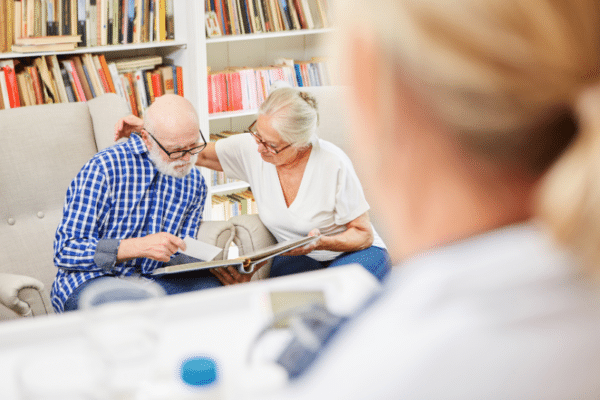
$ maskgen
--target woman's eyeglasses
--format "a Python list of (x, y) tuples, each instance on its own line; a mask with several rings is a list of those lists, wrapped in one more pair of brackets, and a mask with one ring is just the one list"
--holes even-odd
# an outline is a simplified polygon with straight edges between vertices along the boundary
[(255, 121), (247, 128), (247, 132), (249, 132), (254, 138), (258, 144), (262, 144), (269, 152), (276, 155), (292, 145), (291, 143), (287, 145), (280, 149), (277, 149), (272, 146), (268, 144), (258, 135), (256, 127), (257, 121)]

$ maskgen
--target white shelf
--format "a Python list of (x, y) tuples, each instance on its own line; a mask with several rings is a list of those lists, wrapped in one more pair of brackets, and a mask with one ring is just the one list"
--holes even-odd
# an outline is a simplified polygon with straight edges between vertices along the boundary
[(242, 181), (236, 181), (238, 182), (233, 182), (225, 184), (218, 185), (211, 187), (211, 195), (227, 194), (249, 188), (249, 183)]
[(209, 115), (208, 119), (211, 120), (227, 119), (231, 118), (247, 116), (256, 114), (258, 110), (257, 109), (254, 109), (250, 110), (245, 110), (229, 112), (225, 112), (210, 114)]
[(333, 28), (320, 28), (318, 29), (307, 29), (284, 31), (278, 32), (258, 33), (238, 35), (224, 35), (219, 37), (209, 38), (205, 39), (207, 44), (216, 43), (263, 39), (304, 35), (319, 34), (333, 32)]
[(109, 45), (105, 46), (79, 47), (73, 50), (61, 52), (52, 51), (46, 52), (22, 53), (10, 52), (12, 53), (0, 53), (0, 59), (8, 59), (21, 58), (36, 57), (46, 55), (63, 55), (89, 53), (125, 52), (129, 52), (135, 50), (151, 49), (176, 47), (179, 48), (186, 48), (188, 44), (184, 41), (177, 41), (169, 40), (171, 41), (153, 42), (134, 44)]

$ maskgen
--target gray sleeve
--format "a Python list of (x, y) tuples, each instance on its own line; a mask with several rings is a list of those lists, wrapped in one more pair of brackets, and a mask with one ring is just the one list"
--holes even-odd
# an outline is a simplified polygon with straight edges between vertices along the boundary
[(96, 252), (94, 256), (94, 260), (95, 264), (101, 268), (106, 272), (112, 272), (117, 260), (117, 254), (121, 239), (99, 239), (97, 245)]

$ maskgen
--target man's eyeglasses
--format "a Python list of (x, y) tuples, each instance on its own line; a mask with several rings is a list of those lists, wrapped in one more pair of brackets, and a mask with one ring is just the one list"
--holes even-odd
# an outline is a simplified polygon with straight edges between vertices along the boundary
[(291, 143), (287, 145), (280, 149), (277, 149), (270, 145), (265, 142), (258, 134), (256, 128), (257, 121), (255, 121), (247, 128), (247, 132), (249, 132), (254, 138), (258, 144), (262, 144), (267, 150), (268, 151), (273, 154), (278, 154), (284, 150), (292, 145)]
[(144, 128), (144, 129), (153, 139), (164, 152), (168, 155), (170, 159), (178, 159), (184, 157), (187, 152), (192, 156), (200, 153), (207, 145), (207, 143), (200, 129), (199, 132), (203, 142), (203, 144), (187, 150), (168, 151), (151, 133)]

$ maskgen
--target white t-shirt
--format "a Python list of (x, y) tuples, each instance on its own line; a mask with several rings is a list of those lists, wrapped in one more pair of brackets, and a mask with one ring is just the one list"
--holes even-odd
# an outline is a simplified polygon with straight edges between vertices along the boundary
[(394, 399), (600, 399), (600, 288), (579, 276), (576, 262), (565, 252), (557, 249), (543, 231), (532, 223), (508, 227), (414, 257), (391, 271), (382, 297), (342, 329), (303, 377), (283, 390), (269, 395), (253, 393), (256, 399), (375, 399), (379, 400)]
[[(318, 228), (322, 234), (328, 234), (350, 222), (369, 210), (361, 185), (350, 161), (343, 151), (331, 143), (320, 139), (314, 142), (298, 193), (292, 204), (287, 207), (275, 165), (264, 161), (257, 150), (257, 144), (250, 134), (241, 134), (217, 141), (216, 150), (221, 166), (228, 177), (244, 180), (249, 183), (256, 201), (261, 220), (279, 242), (304, 237), (313, 229)], [(318, 250), (308, 254), (313, 258), (320, 261), (330, 260), (342, 253)], [(374, 246), (385, 248), (384, 243), (374, 229)]]

